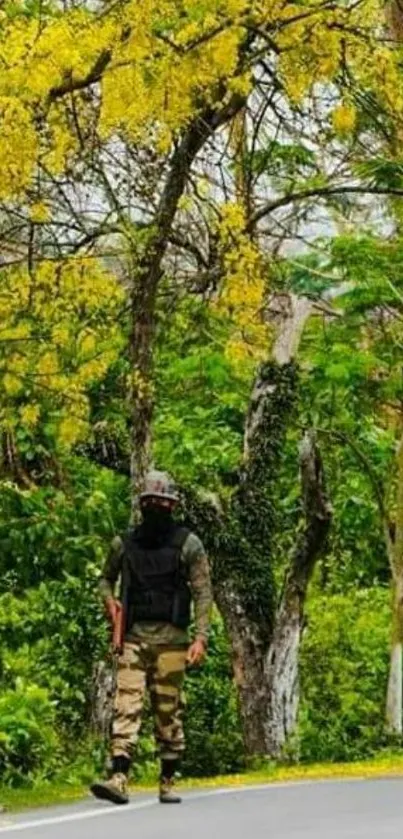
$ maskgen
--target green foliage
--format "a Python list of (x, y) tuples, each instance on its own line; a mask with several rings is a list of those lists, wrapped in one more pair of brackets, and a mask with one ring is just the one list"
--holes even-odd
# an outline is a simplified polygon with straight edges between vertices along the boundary
[[(335, 441), (332, 447), (327, 450), (326, 465), (334, 513), (333, 524), (330, 535), (328, 552), (322, 560), (320, 572), (321, 585), (329, 592), (342, 592), (354, 586), (363, 586), (368, 587), (381, 583), (387, 586), (390, 576), (390, 572), (378, 508), (372, 485), (365, 471), (348, 445), (341, 446)], [(361, 428), (361, 436), (356, 435), (361, 446), (366, 439), (365, 451), (372, 456), (372, 463), (380, 478), (386, 478), (390, 457), (389, 444), (385, 452), (382, 447), (383, 434), (377, 446), (375, 437), (371, 447)]]
[(403, 181), (403, 165), (402, 161), (398, 159), (390, 160), (384, 157), (379, 156), (367, 161), (362, 161), (356, 165), (356, 172), (372, 186), (376, 186), (381, 189), (402, 189)]
[(308, 260), (296, 276), (293, 268), (289, 275), (296, 286), (313, 296), (329, 288), (343, 290), (342, 297), (332, 304), (336, 315), (325, 319), (312, 319), (305, 333), (301, 357), (303, 374), (301, 422), (319, 427), (332, 501), (335, 511), (329, 553), (323, 564), (322, 582), (339, 591), (354, 583), (368, 586), (390, 579), (380, 515), (379, 498), (383, 497), (393, 521), (393, 498), (395, 487), (395, 451), (403, 391), (401, 364), (402, 330), (402, 241), (398, 236), (388, 241), (368, 234), (364, 236), (341, 236), (322, 244), (322, 257), (311, 274)]
[(188, 483), (184, 489), (184, 499), (181, 517), (201, 535), (212, 561), (214, 580), (230, 579), (241, 597), (243, 606), (252, 621), (256, 623), (266, 638), (269, 634), (276, 605), (275, 564), (273, 550), (278, 523), (277, 508), (279, 497), (278, 487), (280, 473), (283, 479), (281, 491), (285, 484), (289, 490), (295, 479), (295, 447), (290, 472), (285, 477), (282, 465), (284, 460), (286, 431), (297, 397), (298, 371), (293, 363), (280, 369), (276, 364), (268, 363), (261, 368), (261, 379), (274, 395), (265, 405), (263, 421), (264, 434), (260, 431), (251, 441), (251, 453), (247, 475), (235, 475), (235, 486), (219, 511), (208, 495), (201, 498)]
[(69, 478), (64, 488), (60, 489), (49, 486), (42, 488), (22, 489), (12, 482), (4, 481), (0, 483), (1, 503), (0, 509), (1, 585), (3, 591), (24, 591), (44, 581), (64, 579), (66, 574), (79, 576), (83, 568), (83, 558), (98, 565), (109, 537), (126, 524), (128, 491), (126, 480), (105, 470), (98, 470), (82, 461), (72, 461), (69, 465)]
[(122, 529), (127, 517), (127, 485), (125, 480), (108, 472), (75, 461), (70, 464), (70, 486), (63, 491), (49, 487), (29, 490), (23, 490), (7, 481), (0, 485), (1, 510), (0, 527), (1, 567), (0, 608), (1, 683), (9, 689), (16, 689), (22, 677), (26, 685), (35, 684), (46, 691), (53, 705), (58, 730), (70, 739), (86, 730), (88, 720), (92, 672), (95, 660), (105, 652), (106, 629), (97, 590), (100, 569), (109, 543), (117, 528)]
[(169, 317), (169, 340), (167, 340), (167, 325), (164, 321), (159, 340), (156, 375), (157, 387), (156, 392), (157, 406), (154, 424), (154, 451), (156, 460), (172, 471), (180, 481), (215, 488), (229, 481), (233, 472), (237, 469), (242, 445), (244, 418), (251, 385), (250, 371), (246, 370), (243, 375), (231, 366), (223, 351), (228, 335), (228, 327), (215, 315), (210, 314), (201, 303), (192, 301), (180, 305), (176, 313)]
[(387, 676), (389, 627), (390, 623), (389, 595), (386, 589), (374, 588), (332, 597), (317, 597), (310, 602), (308, 609), (308, 624), (303, 640), (301, 656), (301, 685), (302, 703), (300, 717), (300, 738), (301, 758), (305, 761), (352, 761), (373, 755), (383, 744), (383, 708)]
[(20, 678), (16, 681), (15, 690), (5, 690), (0, 696), (0, 774), (3, 781), (11, 785), (26, 783), (39, 776), (43, 778), (54, 773), (61, 758), (61, 743), (56, 732), (56, 705), (50, 700), (48, 692), (33, 683), (29, 684)]

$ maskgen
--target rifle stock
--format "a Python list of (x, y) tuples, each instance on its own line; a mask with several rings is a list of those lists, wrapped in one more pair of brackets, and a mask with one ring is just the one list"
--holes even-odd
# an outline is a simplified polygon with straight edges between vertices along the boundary
[(120, 603), (116, 603), (116, 614), (113, 626), (113, 639), (112, 643), (113, 647), (113, 651), (120, 654), (123, 648), (124, 639), (125, 619), (125, 615), (123, 605)]

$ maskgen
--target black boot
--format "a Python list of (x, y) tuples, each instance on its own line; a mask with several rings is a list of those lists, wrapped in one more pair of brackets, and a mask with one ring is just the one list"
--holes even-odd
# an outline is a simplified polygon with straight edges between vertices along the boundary
[(127, 804), (129, 801), (127, 790), (127, 778), (130, 766), (130, 760), (125, 756), (121, 755), (113, 758), (112, 765), (112, 776), (107, 782), (96, 782), (91, 787), (91, 791), (95, 797), (101, 800), (107, 800), (115, 804), (120, 805)]
[(159, 790), (159, 801), (163, 804), (180, 804), (182, 800), (180, 796), (174, 791), (174, 785), (175, 783), (174, 778), (179, 766), (178, 760), (171, 760), (163, 759), (161, 765), (161, 770)]

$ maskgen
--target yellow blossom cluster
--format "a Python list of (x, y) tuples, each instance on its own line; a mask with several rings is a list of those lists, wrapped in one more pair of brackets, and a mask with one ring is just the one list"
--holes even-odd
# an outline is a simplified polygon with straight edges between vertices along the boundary
[(218, 298), (214, 304), (217, 310), (229, 318), (232, 326), (232, 335), (226, 347), (226, 354), (233, 363), (242, 364), (249, 359), (255, 363), (267, 356), (269, 335), (263, 316), (264, 297), (266, 287), (260, 251), (245, 232), (245, 215), (241, 203), (234, 202), (226, 204), (222, 209), (219, 231), (224, 271), (224, 279)]
[[(28, 16), (22, 0), (5, 1), (0, 14), (0, 199), (17, 196), (27, 190), (39, 156), (49, 170), (59, 173), (80, 150), (76, 122), (67, 116), (73, 89), (75, 114), (84, 123), (93, 120), (96, 108), (98, 130), (103, 138), (113, 138), (119, 131), (130, 139), (155, 142), (165, 150), (174, 136), (202, 107), (219, 97), (221, 102), (235, 90), (246, 94), (252, 85), (253, 48), (259, 60), (263, 41), (247, 47), (251, 31), (268, 33), (268, 50), (278, 55), (276, 69), (291, 100), (301, 100), (314, 84), (337, 80), (343, 61), (348, 65), (350, 78), (375, 91), (394, 115), (403, 111), (403, 103), (399, 74), (399, 54), (377, 38), (385, 11), (381, 0), (365, 0), (358, 4), (334, 4), (331, 8), (319, 0), (285, 3), (281, 0), (189, 0), (119, 0), (100, 11), (98, 5), (77, 4), (62, 11), (56, 5)], [(93, 109), (86, 93), (90, 85), (96, 93)], [(39, 220), (45, 219), (45, 208), (38, 208), (33, 212)]]
[(340, 102), (333, 111), (332, 118), (335, 131), (341, 136), (351, 134), (356, 124), (356, 118), (357, 116), (355, 106), (347, 102)]
[[(403, 109), (399, 67), (400, 53), (386, 45), (381, 29), (385, 24), (385, 6), (377, 0), (367, 0), (357, 5), (341, 4), (330, 9), (316, 0), (311, 9), (317, 6), (317, 12), (311, 16), (301, 15), (301, 6), (296, 3), (287, 4), (280, 13), (284, 25), (275, 41), (280, 53), (278, 68), (285, 88), (292, 102), (300, 103), (314, 85), (336, 81), (342, 67), (348, 67), (351, 81), (361, 87), (374, 91), (393, 118), (402, 115)], [(343, 133), (353, 130), (355, 125), (355, 116), (351, 104), (343, 103), (337, 109), (334, 118), (335, 128)], [(282, 5), (276, 0), (276, 6)]]
[(86, 433), (89, 407), (87, 395), (89, 386), (100, 380), (115, 361), (121, 349), (123, 340), (119, 324), (119, 315), (124, 299), (123, 292), (116, 279), (109, 275), (97, 261), (75, 258), (62, 263), (43, 261), (33, 273), (24, 268), (9, 268), (2, 271), (0, 290), (0, 427), (33, 429), (40, 420), (52, 429), (57, 442), (66, 446), (72, 445)]

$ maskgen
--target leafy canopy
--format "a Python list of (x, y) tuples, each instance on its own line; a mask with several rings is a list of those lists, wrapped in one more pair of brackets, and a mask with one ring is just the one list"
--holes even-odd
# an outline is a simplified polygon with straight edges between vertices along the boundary
[(63, 9), (56, 2), (38, 5), (19, 0), (10, 0), (2, 6), (0, 22), (0, 155), (1, 161), (0, 198), (14, 197), (29, 189), (38, 162), (47, 173), (60, 173), (77, 157), (85, 157), (96, 135), (104, 141), (115, 138), (119, 133), (135, 143), (157, 144), (160, 149), (168, 149), (174, 136), (188, 124), (190, 119), (214, 102), (223, 102), (235, 93), (248, 94), (255, 82), (254, 74), (263, 56), (271, 56), (276, 77), (292, 104), (300, 102), (314, 84), (341, 83), (344, 93), (335, 115), (335, 128), (351, 130), (355, 122), (350, 97), (355, 85), (375, 92), (385, 110), (394, 118), (402, 113), (403, 101), (399, 81), (399, 51), (391, 50), (381, 35), (384, 18), (384, 5), (376, 0), (328, 5), (320, 1), (285, 3), (274, 0), (143, 0), (98, 5), (82, 2)]

